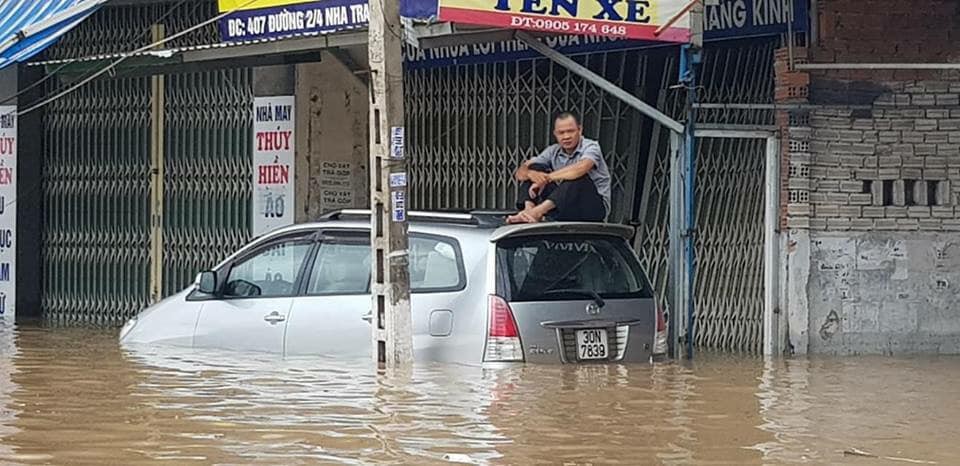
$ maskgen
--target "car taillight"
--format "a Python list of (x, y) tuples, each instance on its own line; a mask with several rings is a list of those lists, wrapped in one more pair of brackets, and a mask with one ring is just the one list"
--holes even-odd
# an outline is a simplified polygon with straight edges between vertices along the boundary
[(653, 348), (653, 353), (658, 355), (661, 354), (666, 354), (668, 350), (668, 334), (666, 320), (662, 306), (658, 303), (656, 307), (656, 330)]
[(657, 332), (666, 331), (667, 327), (666, 326), (666, 322), (665, 317), (662, 306), (658, 304), (657, 307), (657, 324), (656, 328)]
[(491, 362), (523, 361), (523, 352), (515, 319), (508, 303), (502, 297), (491, 295), (488, 302), (488, 310), (489, 316), (488, 331), (484, 361)]

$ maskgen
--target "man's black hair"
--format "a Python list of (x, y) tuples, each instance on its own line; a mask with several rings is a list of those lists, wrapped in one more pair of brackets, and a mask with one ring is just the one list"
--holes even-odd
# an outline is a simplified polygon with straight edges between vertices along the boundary
[(564, 119), (571, 118), (575, 121), (578, 126), (582, 125), (581, 124), (579, 117), (571, 111), (562, 111), (557, 113), (554, 119), (554, 122)]

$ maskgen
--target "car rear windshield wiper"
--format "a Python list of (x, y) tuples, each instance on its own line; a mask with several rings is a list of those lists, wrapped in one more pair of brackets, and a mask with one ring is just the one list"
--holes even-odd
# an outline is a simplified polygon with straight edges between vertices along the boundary
[(593, 290), (583, 289), (553, 289), (543, 293), (543, 295), (558, 294), (570, 294), (584, 296), (592, 298), (597, 305), (601, 308), (605, 307), (605, 302), (599, 294)]

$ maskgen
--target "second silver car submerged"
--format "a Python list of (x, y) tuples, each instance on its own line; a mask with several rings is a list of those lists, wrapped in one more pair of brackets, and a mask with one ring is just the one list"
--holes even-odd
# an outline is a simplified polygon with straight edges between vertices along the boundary
[[(629, 227), (594, 223), (551, 223), (498, 227), (498, 218), (485, 214), (411, 213), (409, 250), (414, 351), (416, 360), (467, 363), (574, 363), (645, 362), (666, 352), (666, 331), (662, 312), (656, 304), (648, 282), (628, 242), (632, 232)], [(371, 348), (369, 214), (363, 211), (345, 211), (329, 215), (323, 221), (284, 228), (253, 241), (183, 291), (142, 312), (120, 331), (124, 346), (163, 344), (278, 353), (289, 355), (324, 355), (348, 358), (369, 358)]]

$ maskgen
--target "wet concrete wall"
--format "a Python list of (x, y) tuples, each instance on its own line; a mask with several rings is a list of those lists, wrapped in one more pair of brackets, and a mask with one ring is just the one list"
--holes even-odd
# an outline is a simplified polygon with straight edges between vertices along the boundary
[(330, 210), (367, 207), (368, 97), (365, 83), (346, 65), (332, 54), (323, 51), (316, 62), (294, 65), (284, 65), (256, 68), (254, 75), (255, 96), (294, 95), (296, 119), (295, 168), (296, 222), (311, 221)]
[(296, 65), (297, 157), (297, 175), (298, 221), (310, 221), (329, 211), (348, 208), (366, 208), (369, 204), (367, 163), (368, 159), (369, 135), (368, 93), (365, 83), (343, 62), (328, 52), (322, 52), (320, 62)]
[(960, 236), (955, 233), (887, 233), (875, 232), (854, 234), (830, 233), (810, 234), (809, 315), (809, 353), (860, 354), (960, 353)]

